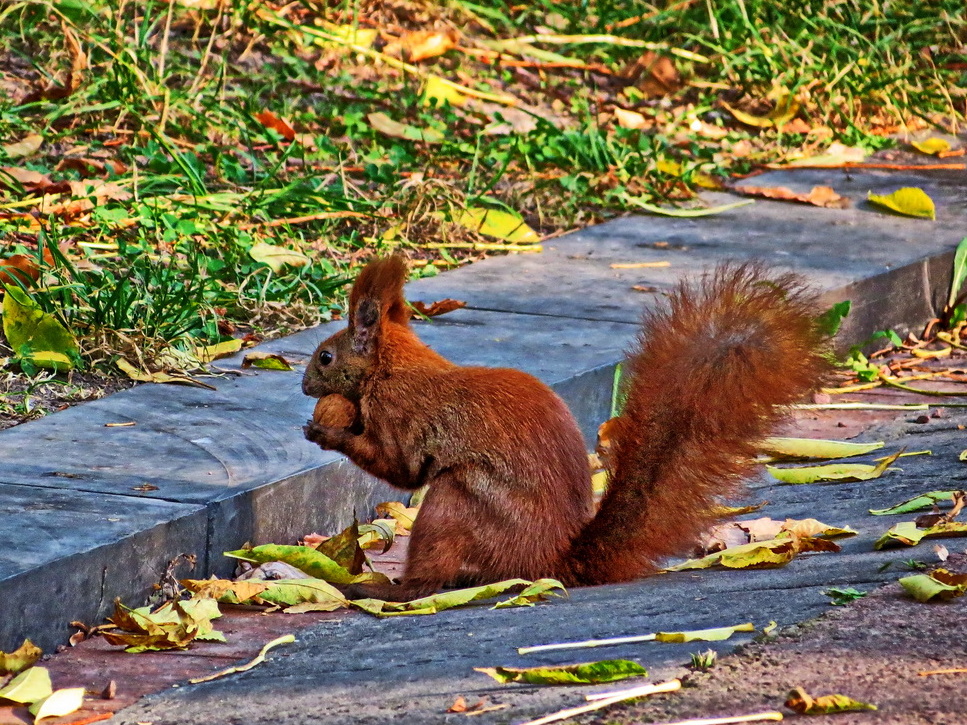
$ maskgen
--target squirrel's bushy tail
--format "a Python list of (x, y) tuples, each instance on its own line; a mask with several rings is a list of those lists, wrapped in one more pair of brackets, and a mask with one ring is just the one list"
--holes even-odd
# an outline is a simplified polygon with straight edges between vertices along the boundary
[(624, 411), (613, 424), (609, 456), (610, 484), (598, 513), (574, 540), (561, 576), (573, 584), (594, 584), (628, 580), (655, 570), (663, 559), (686, 552), (718, 517), (715, 504), (741, 492), (741, 478), (749, 472), (758, 443), (783, 416), (786, 407), (817, 386), (828, 366), (824, 353), (824, 336), (816, 323), (816, 298), (804, 290), (801, 280), (792, 274), (767, 274), (759, 264), (722, 265), (699, 281), (681, 284), (664, 309), (647, 314), (638, 343), (624, 370), (631, 377)]

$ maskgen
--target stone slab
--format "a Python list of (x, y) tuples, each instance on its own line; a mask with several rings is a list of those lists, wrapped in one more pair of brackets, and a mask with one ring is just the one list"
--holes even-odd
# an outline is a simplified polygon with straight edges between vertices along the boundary
[(73, 491), (20, 486), (0, 481), (0, 650), (9, 651), (28, 637), (48, 652), (70, 635), (69, 621), (75, 619), (88, 623), (99, 623), (112, 609), (115, 596), (127, 602), (143, 602), (164, 572), (167, 562), (184, 553), (197, 555), (200, 569), (205, 567), (207, 546), (207, 514), (202, 506)]
[[(45, 488), (72, 489), (193, 503), (213, 503), (340, 459), (335, 453), (324, 452), (304, 440), (300, 428), (311, 415), (313, 401), (300, 393), (301, 372), (248, 370), (214, 381), (217, 391), (191, 387), (144, 385), (0, 433), (0, 480)], [(589, 436), (603, 415), (598, 392), (590, 395), (591, 404), (581, 404), (582, 387), (572, 382), (575, 377), (599, 371), (603, 381), (635, 333), (634, 325), (608, 324), (467, 310), (419, 326), (419, 332), (437, 351), (467, 364), (516, 367), (528, 371), (561, 391), (582, 418)], [(305, 360), (325, 332), (315, 329), (262, 347)], [(241, 355), (218, 363), (223, 370), (238, 369)], [(104, 427), (111, 422), (135, 422), (133, 427)]]
[[(376, 503), (401, 497), (401, 493), (359, 471), (338, 454), (324, 452), (303, 440), (301, 429), (314, 403), (300, 391), (301, 368), (292, 373), (240, 369), (241, 356), (219, 362), (220, 368), (237, 373), (212, 381), (218, 389), (145, 385), (0, 433), (0, 478), (21, 496), (41, 502), (59, 496), (67, 513), (76, 512), (79, 521), (62, 529), (82, 528), (91, 515), (85, 507), (90, 498), (129, 503), (133, 511), (164, 509), (174, 522), (182, 506), (202, 513), (192, 535), (183, 538), (200, 558), (203, 573), (231, 574), (233, 563), (220, 554), (248, 542), (288, 541), (303, 533), (338, 531), (356, 516), (368, 517)], [(420, 334), (439, 351), (470, 364), (520, 367), (556, 386), (577, 415), (590, 442), (598, 423), (608, 416), (613, 365), (635, 332), (634, 325), (591, 323), (477, 311), (463, 311), (419, 326)], [(32, 544), (50, 561), (74, 555), (71, 574), (26, 559), (8, 576), (5, 588), (18, 591), (10, 602), (36, 596), (37, 582), (53, 576), (66, 587), (76, 586), (77, 602), (62, 601), (44, 616), (8, 617), (2, 634), (62, 642), (70, 619), (98, 621), (115, 596), (140, 603), (169, 560), (182, 551), (163, 544), (147, 546), (148, 558), (136, 553), (138, 537), (102, 531), (96, 521), (87, 521), (92, 534), (115, 542), (100, 553), (116, 562), (105, 574), (100, 555), (89, 555), (77, 537), (41, 538)], [(263, 346), (296, 361), (305, 361), (320, 339), (340, 327), (333, 324)], [(23, 508), (14, 527), (44, 532), (51, 514), (39, 504)], [(97, 594), (104, 578), (113, 588), (106, 598)], [(105, 427), (119, 422), (135, 422), (133, 427)], [(22, 546), (11, 540), (12, 552)], [(162, 535), (141, 532), (142, 538)]]
[[(818, 289), (830, 292), (828, 301), (852, 298), (859, 308), (840, 335), (845, 343), (854, 344), (872, 330), (890, 327), (904, 330), (934, 316), (946, 297), (952, 248), (965, 236), (963, 220), (967, 213), (962, 174), (943, 172), (909, 173), (854, 171), (836, 176), (831, 185), (857, 202), (849, 209), (827, 209), (767, 200), (709, 217), (686, 219), (655, 216), (627, 217), (548, 241), (542, 254), (495, 258), (408, 285), (409, 296), (427, 302), (446, 297), (458, 298), (478, 309), (636, 323), (644, 307), (686, 275), (695, 275), (722, 260), (757, 259), (802, 273)], [(938, 203), (938, 219), (934, 222), (881, 213), (864, 200), (867, 192), (885, 193), (901, 186), (922, 186)], [(799, 191), (830, 182), (830, 171), (804, 170), (765, 173), (743, 182), (755, 186), (788, 186)], [(669, 261), (668, 268), (619, 269), (611, 265)], [(741, 200), (730, 194), (707, 194), (709, 205)], [(656, 289), (651, 293), (632, 290), (636, 286)]]

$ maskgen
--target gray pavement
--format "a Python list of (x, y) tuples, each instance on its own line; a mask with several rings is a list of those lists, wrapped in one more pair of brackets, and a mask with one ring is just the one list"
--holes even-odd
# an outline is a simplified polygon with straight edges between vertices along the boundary
[[(204, 570), (225, 574), (230, 566), (219, 554), (244, 542), (286, 541), (310, 530), (335, 531), (376, 503), (399, 494), (303, 441), (300, 429), (313, 404), (299, 393), (299, 373), (240, 370), (238, 359), (219, 362), (234, 373), (214, 381), (217, 391), (168, 386), (142, 386), (0, 433), (0, 649), (10, 649), (28, 635), (47, 649), (66, 640), (69, 620), (98, 621), (116, 595), (130, 603), (144, 599), (170, 559), (181, 552), (197, 554)], [(492, 259), (408, 286), (409, 297), (429, 301), (446, 296), (467, 300), (469, 307), (420, 326), (420, 334), (439, 351), (461, 363), (519, 367), (552, 384), (573, 408), (590, 443), (597, 424), (607, 416), (613, 367), (634, 335), (642, 307), (654, 302), (656, 294), (632, 291), (634, 284), (666, 289), (682, 275), (702, 270), (722, 259), (756, 257), (801, 271), (832, 300), (851, 298), (856, 309), (841, 337), (851, 343), (882, 327), (914, 328), (938, 310), (946, 296), (952, 248), (967, 232), (967, 180), (958, 172), (799, 171), (770, 173), (748, 181), (758, 186), (784, 184), (800, 189), (827, 182), (857, 202), (851, 210), (830, 210), (764, 201), (717, 216), (695, 219), (628, 217), (549, 241), (543, 254)], [(885, 191), (904, 185), (922, 186), (938, 203), (938, 221), (906, 219), (877, 212), (861, 201), (868, 190)], [(262, 346), (299, 362), (338, 325), (329, 325)], [(612, 263), (670, 261), (667, 268), (614, 269)], [(584, 590), (572, 597), (594, 610), (595, 590)], [(509, 621), (534, 614), (491, 613)], [(386, 623), (347, 624), (385, 631)], [(135, 422), (135, 427), (107, 428), (109, 422)], [(733, 199), (726, 195), (712, 194), (710, 204)], [(631, 586), (645, 592), (658, 585), (648, 582)]]
[[(609, 658), (630, 658), (647, 667), (652, 682), (683, 674), (691, 653), (713, 649), (725, 654), (751, 638), (741, 634), (724, 643), (665, 644), (652, 642), (584, 650), (517, 656), (517, 646), (730, 625), (750, 621), (761, 627), (773, 620), (786, 627), (831, 610), (827, 587), (854, 587), (865, 591), (909, 573), (903, 562), (912, 558), (933, 559), (930, 542), (913, 549), (872, 550), (872, 544), (898, 517), (872, 517), (867, 509), (885, 507), (924, 491), (962, 486), (967, 474), (957, 456), (967, 443), (960, 426), (967, 422), (966, 411), (922, 425), (903, 420), (883, 425), (863, 438), (886, 440), (888, 452), (902, 445), (933, 450), (933, 455), (902, 459), (902, 468), (871, 482), (783, 486), (762, 478), (754, 482), (750, 500), (770, 500), (762, 514), (772, 517), (816, 517), (832, 525), (849, 525), (860, 531), (856, 537), (840, 540), (842, 552), (805, 555), (784, 568), (772, 570), (682, 572), (656, 576), (627, 584), (573, 589), (569, 598), (530, 608), (491, 610), (484, 606), (446, 611), (437, 615), (379, 620), (359, 614), (297, 632), (298, 643), (275, 651), (267, 663), (247, 673), (226, 680), (175, 689), (147, 697), (116, 715), (116, 722), (126, 725), (149, 721), (155, 725), (207, 723), (399, 723), (406, 725), (461, 722), (465, 716), (445, 713), (459, 694), (472, 704), (484, 696), (490, 704), (507, 704), (508, 708), (473, 718), (480, 723), (517, 723), (584, 702), (586, 693), (619, 689), (629, 683), (598, 686), (548, 687), (497, 684), (473, 667), (567, 664)], [(951, 622), (962, 616), (964, 606), (954, 603)], [(958, 540), (947, 540), (952, 550), (963, 548)]]

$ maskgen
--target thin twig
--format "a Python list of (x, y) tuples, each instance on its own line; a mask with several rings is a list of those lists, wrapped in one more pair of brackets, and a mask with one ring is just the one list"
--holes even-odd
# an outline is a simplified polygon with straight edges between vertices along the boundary
[[(664, 723), (660, 725), (729, 725), (740, 723), (767, 721), (779, 721), (783, 720), (783, 713), (776, 711), (759, 713), (741, 716), (729, 716), (718, 718), (693, 719), (671, 723)], [(658, 723), (653, 723), (649, 725), (659, 725)]]
[(635, 694), (623, 694), (631, 691), (627, 690), (617, 693), (587, 705), (580, 706), (559, 711), (525, 723), (520, 725), (542, 725), (570, 718), (574, 716), (606, 707), (628, 699), (649, 695), (675, 691), (681, 688), (681, 682), (677, 680), (671, 680), (664, 683), (634, 689)]
[(929, 405), (925, 403), (919, 404), (883, 404), (852, 402), (844, 402), (842, 403), (800, 404), (792, 406), (794, 409), (807, 410), (906, 410), (910, 411), (929, 410)]
[(554, 650), (588, 648), (650, 641), (654, 641), (657, 637), (657, 633), (645, 634), (647, 635), (630, 636), (602, 639), (598, 639), (574, 642), (557, 643), (525, 647), (518, 648), (518, 654), (522, 655), (530, 653)]
[(196, 684), (209, 681), (240, 672), (243, 672), (253, 668), (265, 660), (267, 652), (271, 649), (279, 645), (291, 643), (296, 641), (294, 635), (288, 634), (279, 637), (265, 644), (258, 655), (252, 660), (245, 664), (228, 668), (206, 676), (190, 679), (189, 683)]
[[(218, 28), (221, 22), (227, 2), (224, 0), (219, 0), (217, 7), (217, 13), (214, 21), (209, 39), (199, 65), (199, 70), (186, 95), (189, 97), (195, 97), (199, 90), (202, 84), (207, 65), (211, 56), (213, 46), (216, 39), (220, 34)], [(200, 95), (196, 100), (196, 107), (200, 99)]]
[(168, 10), (166, 15), (164, 28), (158, 53), (159, 56), (157, 70), (157, 77), (159, 85), (164, 86), (165, 84), (164, 72), (169, 48), (170, 33), (175, 3), (174, 0), (169, 0), (168, 5)]
[(897, 379), (887, 376), (879, 372), (879, 377), (885, 385), (909, 392), (927, 396), (942, 397), (962, 397), (967, 396), (967, 392), (949, 392), (921, 389), (906, 385), (897, 381)]
[(303, 216), (277, 219), (261, 222), (246, 223), (238, 227), (242, 230), (248, 230), (257, 228), (283, 226), (284, 225), (291, 225), (313, 221), (327, 219), (346, 218), (350, 217), (365, 218), (372, 216), (364, 213), (346, 210), (337, 210), (339, 211), (324, 212)]

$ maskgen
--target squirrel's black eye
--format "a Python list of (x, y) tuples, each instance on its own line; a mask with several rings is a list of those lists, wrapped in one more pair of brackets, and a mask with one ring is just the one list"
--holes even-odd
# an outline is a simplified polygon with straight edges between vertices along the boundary
[(318, 357), (319, 363), (324, 366), (329, 365), (333, 360), (333, 354), (328, 351), (321, 351)]

